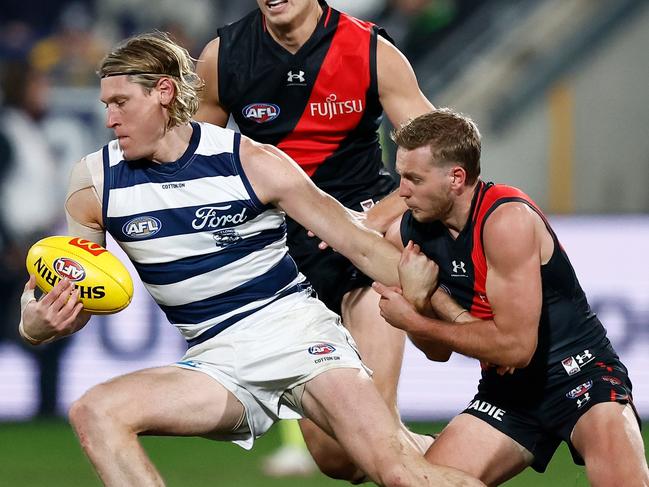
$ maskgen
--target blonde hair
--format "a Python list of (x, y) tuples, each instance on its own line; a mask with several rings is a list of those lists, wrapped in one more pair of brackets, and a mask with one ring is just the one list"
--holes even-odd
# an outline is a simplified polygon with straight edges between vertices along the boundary
[(439, 108), (410, 120), (392, 132), (391, 139), (400, 147), (411, 150), (427, 145), (431, 148), (432, 158), (431, 162), (437, 165), (448, 164), (459, 164), (464, 168), (467, 174), (466, 183), (470, 185), (476, 181), (480, 174), (481, 138), (479, 131), (475, 123), (468, 117), (447, 108)]
[(134, 36), (125, 40), (102, 59), (97, 74), (102, 78), (121, 75), (128, 75), (130, 81), (142, 85), (147, 92), (152, 90), (161, 78), (168, 77), (175, 86), (175, 96), (172, 102), (167, 106), (169, 117), (168, 128), (188, 123), (197, 111), (199, 107), (200, 96), (204, 83), (194, 71), (194, 61), (186, 49), (174, 42), (167, 33), (159, 32), (153, 32)]

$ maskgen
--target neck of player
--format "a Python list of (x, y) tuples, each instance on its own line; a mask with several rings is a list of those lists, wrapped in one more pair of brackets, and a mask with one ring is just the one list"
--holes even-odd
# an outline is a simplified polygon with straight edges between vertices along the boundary
[(274, 40), (288, 51), (294, 54), (304, 45), (314, 32), (321, 16), (323, 11), (318, 1), (313, 3), (288, 24), (274, 24), (267, 16), (266, 21), (266, 25), (269, 33)]
[(156, 145), (155, 150), (149, 159), (155, 163), (162, 164), (174, 162), (181, 158), (187, 149), (193, 132), (193, 128), (191, 124), (186, 124), (181, 126), (177, 126), (167, 129)]
[(453, 238), (456, 238), (466, 225), (470, 216), (472, 202), (477, 187), (478, 181), (473, 186), (464, 186), (460, 189), (454, 202), (451, 210), (447, 216), (442, 219), (443, 223), (448, 229)]

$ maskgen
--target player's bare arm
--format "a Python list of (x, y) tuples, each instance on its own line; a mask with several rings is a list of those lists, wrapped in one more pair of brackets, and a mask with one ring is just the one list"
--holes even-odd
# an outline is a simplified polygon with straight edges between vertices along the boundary
[[(385, 113), (392, 124), (397, 127), (409, 119), (430, 111), (435, 108), (420, 90), (414, 71), (406, 57), (392, 44), (382, 37), (378, 35), (377, 50), (377, 81), (380, 101)], [(395, 190), (367, 212), (366, 219), (366, 225), (380, 232), (384, 233), (393, 220), (403, 213), (408, 208)]]
[(431, 111), (434, 107), (421, 91), (418, 84), (414, 70), (406, 58), (395, 46), (379, 35), (377, 45), (377, 78), (379, 98), (384, 111), (392, 124), (397, 127), (409, 119)]
[(420, 315), (409, 315), (409, 321), (402, 320), (403, 306), (393, 295), (387, 295), (388, 300), (395, 299), (394, 307), (399, 312), (394, 314), (390, 303), (385, 303), (382, 307), (385, 318), (394, 325), (423, 340), (438, 342), (460, 353), (500, 366), (521, 368), (527, 366), (536, 348), (541, 306), (541, 284), (540, 267), (543, 259), (547, 258), (549, 237), (539, 217), (522, 203), (506, 203), (497, 208), (486, 222), (484, 232), (484, 243), (488, 269), (486, 290), (494, 315), (493, 320), (473, 320), (463, 324), (445, 322)]
[(216, 38), (207, 44), (201, 54), (196, 66), (196, 73), (205, 82), (200, 107), (194, 118), (197, 120), (207, 122), (224, 127), (228, 123), (229, 114), (219, 102), (218, 87), (218, 64), (219, 38)]
[[(35, 278), (31, 275), (21, 298), (21, 321), (19, 328), (21, 336), (32, 345), (42, 344), (74, 333), (86, 325), (91, 315), (82, 310), (82, 304), (79, 300), (79, 292), (70, 280), (64, 279), (57, 283), (51, 291), (38, 300), (34, 298)], [(65, 206), (69, 234), (93, 241), (101, 245), (105, 245), (105, 234), (102, 227), (101, 205), (89, 174), (85, 159), (78, 162), (72, 169), (68, 194)]]
[(398, 285), (397, 265), (399, 260), (399, 251), (377, 233), (363, 227), (339, 202), (316, 187), (299, 166), (280, 150), (270, 145), (261, 145), (242, 136), (241, 149), (241, 158), (244, 169), (259, 199), (264, 203), (271, 203), (282, 209), (292, 218), (329, 244), (352, 261), (358, 268), (374, 279), (389, 285)]

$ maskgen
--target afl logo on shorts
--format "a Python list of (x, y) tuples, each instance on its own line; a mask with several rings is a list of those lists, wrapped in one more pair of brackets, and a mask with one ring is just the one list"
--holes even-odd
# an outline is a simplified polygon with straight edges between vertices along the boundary
[(274, 120), (280, 113), (280, 109), (276, 104), (258, 103), (254, 103), (248, 105), (243, 108), (242, 113), (244, 117), (257, 123), (265, 123)]
[(141, 216), (130, 220), (122, 226), (122, 232), (127, 236), (132, 238), (139, 239), (150, 237), (158, 233), (162, 226), (161, 221), (154, 217), (148, 216)]
[(308, 353), (312, 355), (326, 355), (332, 353), (336, 350), (334, 346), (330, 344), (325, 343), (321, 343), (310, 347), (309, 346)]
[(573, 389), (570, 392), (566, 393), (566, 397), (570, 399), (575, 399), (585, 394), (589, 390), (590, 390), (593, 385), (593, 381), (589, 380)]
[(66, 278), (74, 282), (80, 281), (84, 279), (86, 275), (86, 272), (82, 265), (72, 259), (64, 257), (60, 257), (54, 261), (53, 266), (56, 273), (62, 278)]

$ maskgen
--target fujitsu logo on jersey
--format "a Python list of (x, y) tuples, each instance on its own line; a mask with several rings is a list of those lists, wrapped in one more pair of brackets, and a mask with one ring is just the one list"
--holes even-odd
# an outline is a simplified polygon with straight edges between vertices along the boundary
[(280, 108), (276, 104), (262, 103), (254, 103), (246, 106), (241, 110), (244, 117), (257, 123), (264, 123), (273, 120), (279, 116), (280, 112)]
[(333, 93), (326, 97), (325, 102), (314, 102), (310, 103), (310, 112), (311, 116), (319, 116), (331, 119), (335, 116), (343, 115), (353, 113), (362, 113), (363, 109), (363, 103), (362, 99), (337, 101), (337, 95)]
[(197, 230), (200, 230), (206, 227), (211, 229), (225, 226), (228, 224), (232, 224), (237, 225), (243, 222), (247, 219), (245, 206), (239, 213), (231, 214), (225, 214), (221, 213), (231, 209), (232, 205), (225, 205), (223, 206), (203, 207), (198, 209), (195, 214), (196, 218), (192, 222), (192, 227)]

